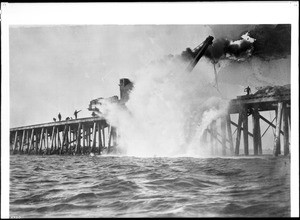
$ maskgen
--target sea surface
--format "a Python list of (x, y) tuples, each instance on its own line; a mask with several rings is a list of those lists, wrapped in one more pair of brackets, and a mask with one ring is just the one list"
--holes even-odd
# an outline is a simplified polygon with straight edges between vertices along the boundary
[(272, 156), (248, 157), (199, 158), (185, 157), (172, 158), (164, 157), (141, 158), (135, 157), (101, 156), (63, 156), (53, 155), (49, 156), (19, 155), (11, 155), (10, 160), (10, 217), (16, 218), (73, 217), (290, 217), (290, 157), (280, 157), (276, 158)]

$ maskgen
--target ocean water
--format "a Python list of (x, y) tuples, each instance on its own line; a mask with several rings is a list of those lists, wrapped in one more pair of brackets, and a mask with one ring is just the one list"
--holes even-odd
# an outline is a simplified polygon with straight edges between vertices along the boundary
[(249, 157), (198, 158), (186, 157), (171, 158), (165, 157), (146, 158), (109, 156), (63, 156), (53, 155), (49, 156), (19, 155), (11, 155), (10, 160), (10, 217), (32, 218), (57, 217), (286, 217), (290, 216), (290, 158), (286, 157), (275, 158), (271, 156)]

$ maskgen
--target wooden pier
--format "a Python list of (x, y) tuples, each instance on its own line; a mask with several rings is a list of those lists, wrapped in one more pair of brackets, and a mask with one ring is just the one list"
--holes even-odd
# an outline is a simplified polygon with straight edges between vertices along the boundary
[(54, 122), (14, 128), (10, 129), (10, 144), (11, 148), (10, 150), (11, 154), (45, 154), (49, 155), (54, 154), (60, 154), (80, 155), (93, 153), (96, 154), (109, 153), (115, 151), (117, 136), (116, 129), (108, 124), (105, 119), (98, 117), (93, 117), (89, 118), (84, 118), (73, 120)]
[[(290, 90), (286, 89), (281, 92), (269, 95), (268, 94), (260, 93), (252, 95), (238, 96), (237, 98), (230, 101), (229, 108), (227, 114), (213, 121), (204, 132), (205, 139), (208, 140), (207, 135), (210, 135), (210, 146), (212, 154), (216, 154), (216, 152), (221, 151), (221, 155), (240, 155), (241, 134), (243, 133), (243, 144), (244, 148), (243, 151), (245, 156), (249, 155), (249, 138), (252, 138), (253, 146), (253, 155), (262, 155), (263, 152), (262, 147), (262, 138), (270, 127), (275, 128), (275, 132), (273, 150), (273, 155), (277, 156), (280, 154), (289, 155), (290, 151), (289, 135), (290, 133), (290, 96)], [(270, 111), (275, 113), (275, 117), (271, 122), (260, 114), (262, 111)], [(262, 134), (261, 127), (261, 123), (267, 123), (268, 125), (267, 129)], [(231, 121), (231, 116), (238, 113), (238, 118), (237, 122)], [(252, 117), (252, 128), (249, 128), (248, 123), (249, 117)], [(283, 153), (281, 149), (281, 143), (280, 139), (283, 135)], [(236, 129), (232, 134), (232, 124)], [(235, 135), (235, 142), (233, 136), (233, 135)], [(218, 123), (221, 126), (217, 126)]]
[[(289, 155), (290, 151), (289, 135), (290, 131), (290, 90), (287, 89), (282, 92), (272, 94), (264, 93), (251, 95), (239, 96), (235, 99), (231, 100), (229, 106), (227, 113), (221, 117), (212, 121), (203, 134), (202, 140), (209, 144), (210, 150), (212, 155), (241, 155), (241, 139), (243, 139), (243, 155), (249, 155), (249, 138), (252, 138), (254, 155), (261, 155), (263, 152), (262, 145), (262, 138), (270, 127), (275, 128), (273, 151), (273, 155), (277, 156), (280, 154)], [(116, 152), (118, 137), (116, 128), (109, 125), (104, 118), (98, 117), (92, 117), (73, 120), (55, 122), (15, 128), (10, 129), (10, 148), (11, 154), (62, 154), (79, 155), (92, 153), (97, 154)], [(262, 111), (271, 111), (275, 112), (275, 117), (271, 122), (260, 114)], [(265, 131), (261, 132), (261, 123), (267, 123), (268, 127)], [(239, 115), (236, 123), (232, 119), (233, 114)], [(249, 128), (248, 121), (250, 116), (252, 119), (252, 128)], [(283, 151), (282, 153), (280, 137), (283, 136)], [(232, 125), (235, 129), (232, 133)]]

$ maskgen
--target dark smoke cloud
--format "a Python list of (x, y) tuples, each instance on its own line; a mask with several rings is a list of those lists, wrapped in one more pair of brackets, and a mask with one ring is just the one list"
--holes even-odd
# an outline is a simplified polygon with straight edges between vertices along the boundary
[(264, 25), (258, 26), (252, 30), (248, 32), (250, 36), (257, 40), (253, 43), (254, 48), (253, 55), (267, 60), (279, 58), (284, 58), (291, 53), (291, 24), (280, 24), (278, 25)]
[(253, 56), (255, 56), (265, 60), (269, 60), (273, 59), (284, 58), (290, 54), (291, 44), (291, 25), (287, 24), (281, 24), (277, 25), (260, 25), (254, 26), (254, 28), (248, 31), (243, 33), (239, 39), (233, 39), (221, 38), (214, 40), (214, 43), (206, 50), (205, 56), (215, 63), (222, 59), (230, 59), (238, 61), (243, 61)]

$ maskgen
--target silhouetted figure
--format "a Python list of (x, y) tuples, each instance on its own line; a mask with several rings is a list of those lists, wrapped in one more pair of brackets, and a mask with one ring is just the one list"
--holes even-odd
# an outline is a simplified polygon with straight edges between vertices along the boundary
[(77, 114), (82, 110), (77, 111), (76, 109), (74, 113), (75, 119), (77, 119)]
[(68, 117), (65, 119), (66, 121), (70, 119), (70, 117)]
[(58, 117), (59, 121), (61, 121), (61, 114), (59, 112)]
[(56, 118), (53, 118), (53, 121), (56, 122)]
[(92, 114), (93, 117), (96, 117), (97, 115), (94, 111)]
[(247, 94), (248, 96), (251, 92), (251, 90), (249, 86), (243, 90), (245, 91), (243, 92), (247, 92)]

